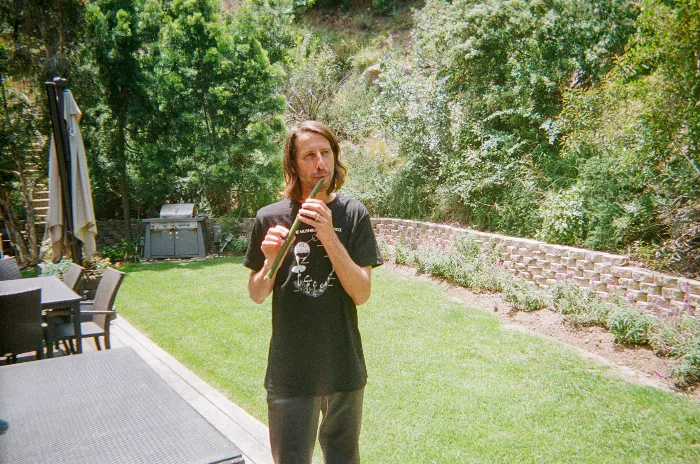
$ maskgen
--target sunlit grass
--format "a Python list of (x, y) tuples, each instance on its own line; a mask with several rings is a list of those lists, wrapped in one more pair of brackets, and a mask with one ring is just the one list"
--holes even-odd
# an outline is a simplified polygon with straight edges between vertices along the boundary
[[(361, 329), (370, 378), (366, 391), (362, 443), (363, 463), (564, 462), (700, 462), (700, 406), (676, 395), (624, 382), (599, 365), (554, 342), (531, 336), (501, 330), (498, 318), (449, 299), (439, 285), (403, 276), (383, 267), (373, 271), (373, 297), (359, 309)], [(249, 272), (238, 258), (181, 264), (130, 265), (116, 304), (120, 314), (202, 378), (263, 422), (267, 422), (263, 382), (270, 331), (270, 302), (257, 306), (248, 300), (246, 285)]]

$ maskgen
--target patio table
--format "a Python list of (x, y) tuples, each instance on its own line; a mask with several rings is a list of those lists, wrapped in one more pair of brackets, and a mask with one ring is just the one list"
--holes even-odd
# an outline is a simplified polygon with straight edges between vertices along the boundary
[[(41, 277), (7, 280), (5, 281), (0, 281), (0, 294), (4, 293), (19, 292), (37, 288), (41, 288), (41, 301), (42, 309), (46, 310), (53, 309), (70, 308), (72, 312), (72, 318), (74, 326), (74, 332), (76, 335), (76, 347), (78, 353), (82, 353), (82, 347), (80, 311), (80, 305), (81, 297), (59, 279), (54, 276)], [(53, 353), (52, 346), (48, 347), (49, 355), (51, 357)]]
[(187, 403), (131, 348), (126, 347), (90, 353), (0, 367), (0, 419), (9, 422), (9, 429), (0, 438), (0, 464), (35, 463), (244, 463), (240, 451)]

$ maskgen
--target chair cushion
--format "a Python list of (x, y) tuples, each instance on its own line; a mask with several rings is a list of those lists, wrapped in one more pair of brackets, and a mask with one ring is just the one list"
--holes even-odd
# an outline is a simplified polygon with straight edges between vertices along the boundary
[[(64, 323), (62, 324), (49, 324), (47, 328), (48, 334), (48, 338), (51, 342), (74, 338), (74, 329), (72, 323)], [(82, 337), (84, 338), (104, 335), (104, 330), (98, 325), (92, 322), (82, 322), (81, 327)]]

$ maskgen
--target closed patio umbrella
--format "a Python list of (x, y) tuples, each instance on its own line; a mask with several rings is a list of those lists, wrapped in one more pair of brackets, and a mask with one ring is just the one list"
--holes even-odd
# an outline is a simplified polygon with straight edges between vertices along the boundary
[[(66, 256), (70, 254), (71, 248), (65, 229), (64, 218), (64, 203), (66, 196), (62, 189), (69, 184), (70, 191), (70, 211), (72, 219), (71, 228), (74, 237), (82, 242), (84, 254), (89, 257), (96, 252), (95, 238), (97, 230), (84, 146), (79, 125), (82, 115), (70, 91), (64, 90), (62, 94), (63, 108), (63, 114), (70, 153), (66, 154), (70, 161), (70, 171), (64, 170), (66, 174), (70, 172), (70, 184), (62, 182), (61, 175), (60, 163), (54, 136), (52, 136), (49, 154), (49, 213), (47, 219), (47, 230), (52, 246), (52, 255), (55, 259), (61, 256)], [(74, 260), (80, 260), (78, 255)]]
[(95, 238), (97, 233), (97, 229), (84, 145), (79, 125), (82, 115), (70, 91), (65, 91), (64, 96), (64, 114), (66, 118), (71, 154), (71, 189), (73, 224), (73, 230), (75, 237), (83, 243), (83, 251), (86, 256), (92, 256), (96, 250)]
[(69, 254), (71, 249), (69, 241), (64, 228), (64, 215), (61, 184), (61, 180), (58, 157), (57, 157), (55, 140), (52, 134), (49, 151), (49, 207), (48, 214), (46, 219), (48, 236), (51, 244), (51, 255), (53, 260), (56, 261), (61, 257)]

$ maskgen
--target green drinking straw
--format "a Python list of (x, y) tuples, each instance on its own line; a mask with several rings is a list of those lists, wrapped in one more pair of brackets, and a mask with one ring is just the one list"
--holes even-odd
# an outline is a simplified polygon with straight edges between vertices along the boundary
[[(286, 253), (290, 245), (296, 231), (300, 224), (298, 215), (289, 231), (289, 232), (287, 237), (273, 263), (272, 268), (268, 271), (264, 277), (264, 280), (270, 280), (275, 273), (283, 257)], [(324, 178), (321, 178), (317, 183), (307, 199), (313, 199), (321, 188), (324, 182)]]

